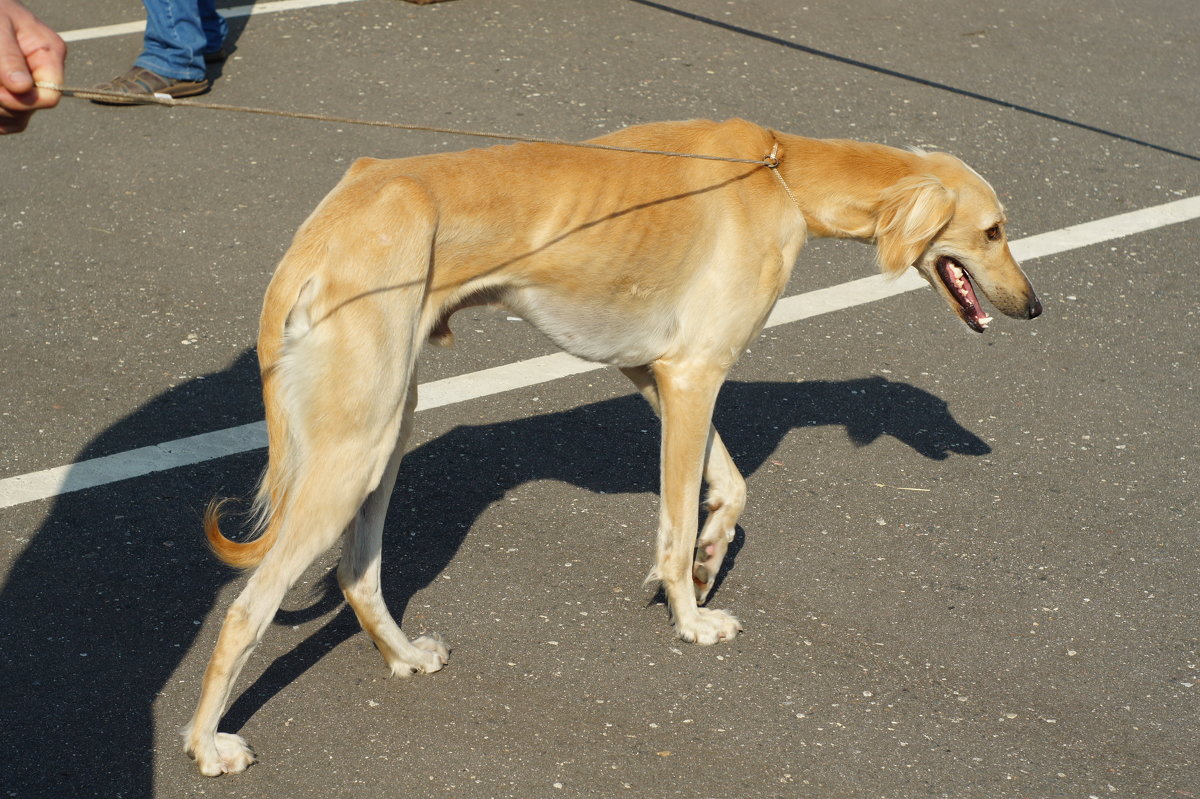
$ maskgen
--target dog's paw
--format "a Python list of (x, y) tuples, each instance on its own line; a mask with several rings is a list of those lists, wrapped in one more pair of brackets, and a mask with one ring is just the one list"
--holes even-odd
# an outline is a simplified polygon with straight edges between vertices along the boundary
[(427, 667), (422, 668), (423, 673), (430, 673), (438, 671), (448, 662), (450, 649), (439, 635), (433, 634), (418, 637), (412, 642), (415, 647), (424, 650), (432, 656), (427, 662)]
[(713, 542), (708, 542), (697, 548), (693, 565), (692, 576), (694, 591), (698, 605), (703, 605), (714, 586), (723, 560), (729, 544), (724, 539)]
[(692, 570), (692, 578), (694, 591), (698, 605), (704, 605), (715, 585), (730, 544), (735, 540), (735, 528), (731, 526), (723, 528), (719, 525), (710, 523), (717, 519), (714, 514), (697, 543)]
[(201, 774), (205, 776), (216, 777), (228, 773), (238, 773), (243, 771), (256, 761), (253, 751), (241, 736), (225, 733), (217, 733), (207, 746), (189, 746), (186, 751), (194, 758)]
[(450, 650), (439, 636), (435, 634), (421, 636), (411, 641), (415, 651), (399, 663), (392, 665), (392, 672), (394, 676), (409, 676), (415, 673), (433, 673), (443, 668), (448, 661)]
[(678, 634), (683, 640), (703, 645), (711, 645), (723, 640), (731, 640), (743, 629), (737, 618), (724, 611), (697, 607), (695, 617), (677, 620), (675, 625)]

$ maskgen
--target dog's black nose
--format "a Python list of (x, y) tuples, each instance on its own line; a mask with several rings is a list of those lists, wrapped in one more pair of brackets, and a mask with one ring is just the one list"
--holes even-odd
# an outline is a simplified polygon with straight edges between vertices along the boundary
[(1034, 294), (1030, 299), (1027, 308), (1028, 319), (1033, 319), (1038, 317), (1042, 312), (1042, 305), (1039, 298)]

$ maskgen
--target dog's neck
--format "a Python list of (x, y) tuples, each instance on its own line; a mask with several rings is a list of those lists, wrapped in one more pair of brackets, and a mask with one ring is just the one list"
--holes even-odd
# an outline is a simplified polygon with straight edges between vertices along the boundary
[(920, 154), (883, 145), (846, 140), (809, 138), (772, 131), (779, 142), (780, 173), (795, 195), (811, 236), (869, 240), (875, 236), (876, 210), (881, 192), (898, 181), (919, 171)]

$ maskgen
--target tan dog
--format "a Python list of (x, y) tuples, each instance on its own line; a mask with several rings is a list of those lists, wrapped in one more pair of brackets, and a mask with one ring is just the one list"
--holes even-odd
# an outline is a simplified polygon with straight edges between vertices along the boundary
[[(987, 324), (973, 285), (1009, 317), (1034, 318), (1042, 308), (1004, 239), (1004, 212), (989, 184), (954, 157), (847, 141), (805, 139), (735, 120), (648, 124), (594, 140), (609, 145), (750, 159), (778, 156), (778, 175), (763, 165), (614, 152), (551, 144), (522, 144), (388, 161), (360, 159), (301, 227), (266, 292), (258, 345), (269, 435), (269, 461), (258, 496), (261, 536), (247, 543), (230, 542), (219, 532), (215, 507), (206, 518), (206, 533), (218, 558), (237, 567), (259, 566), (226, 616), (194, 716), (185, 731), (185, 746), (206, 776), (244, 770), (255, 758), (241, 737), (216, 731), (235, 678), (294, 581), (317, 556), (345, 535), (338, 579), (346, 598), (395, 675), (438, 671), (449, 653), (436, 637), (408, 640), (385, 607), (379, 584), (382, 525), (416, 404), (415, 363), (423, 340), (448, 341), (450, 316), (464, 307), (496, 302), (526, 319), (564, 350), (586, 359), (612, 364), (629, 376), (662, 418), (661, 509), (653, 580), (661, 581), (679, 637), (705, 645), (732, 638), (742, 627), (730, 613), (703, 607), (745, 504), (745, 483), (709, 420), (718, 391), (733, 363), (761, 330), (808, 236), (874, 240), (882, 270), (895, 275), (915, 266), (971, 328), (981, 332)], [(709, 484), (707, 521), (697, 540), (701, 477)]]

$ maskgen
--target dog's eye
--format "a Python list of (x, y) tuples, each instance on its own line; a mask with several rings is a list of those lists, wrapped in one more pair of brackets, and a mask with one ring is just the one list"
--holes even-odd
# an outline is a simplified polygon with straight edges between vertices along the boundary
[(997, 241), (1001, 239), (1002, 235), (1002, 231), (999, 225), (994, 225), (987, 230), (986, 233), (987, 238), (991, 241)]

